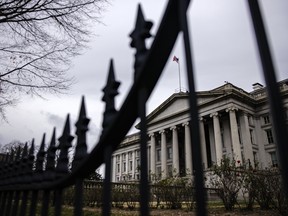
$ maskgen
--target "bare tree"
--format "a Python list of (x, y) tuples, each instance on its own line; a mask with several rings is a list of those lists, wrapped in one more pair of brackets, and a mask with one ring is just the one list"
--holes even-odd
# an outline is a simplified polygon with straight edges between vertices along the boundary
[(22, 93), (40, 96), (44, 93), (62, 93), (66, 91), (73, 82), (73, 78), (66, 75), (66, 73), (71, 64), (71, 58), (76, 55), (80, 54), (81, 50), (86, 46), (91, 34), (89, 30), (92, 24), (99, 21), (99, 17), (107, 0), (63, 0), (59, 1), (53, 0), (2, 0), (0, 3), (0, 118), (5, 117), (4, 112), (4, 108), (15, 103)]

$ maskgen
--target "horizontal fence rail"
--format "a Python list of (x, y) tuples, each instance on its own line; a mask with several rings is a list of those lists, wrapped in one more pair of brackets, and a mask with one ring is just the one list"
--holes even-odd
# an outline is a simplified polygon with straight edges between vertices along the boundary
[[(136, 202), (140, 202), (140, 215), (149, 215), (149, 201), (154, 200), (158, 203), (160, 195), (165, 202), (170, 200), (161, 193), (161, 187), (150, 185), (148, 180), (147, 149), (146, 103), (156, 85), (173, 48), (179, 33), (182, 33), (185, 49), (187, 73), (189, 89), (189, 98), (191, 125), (190, 130), (193, 151), (192, 155), (195, 172), (195, 187), (182, 198), (187, 204), (196, 202), (196, 214), (203, 216), (207, 215), (206, 200), (207, 191), (204, 186), (197, 105), (192, 56), (188, 25), (187, 12), (190, 0), (169, 0), (161, 22), (150, 49), (146, 48), (145, 40), (150, 37), (150, 30), (153, 22), (146, 21), (139, 5), (135, 27), (131, 34), (131, 46), (135, 48), (134, 81), (132, 86), (120, 109), (116, 111), (115, 100), (120, 82), (116, 81), (113, 59), (110, 63), (106, 85), (103, 89), (104, 94), (102, 99), (106, 105), (103, 116), (102, 131), (99, 141), (88, 155), (86, 136), (90, 119), (86, 115), (85, 101), (82, 97), (78, 119), (76, 123), (76, 134), (72, 136), (69, 114), (67, 116), (62, 135), (57, 140), (54, 128), (48, 147), (44, 133), (39, 150), (35, 150), (34, 139), (30, 144), (26, 143), (24, 147), (11, 152), (3, 157), (0, 164), (0, 215), (39, 215), (36, 210), (40, 208), (40, 214), (45, 216), (52, 212), (57, 216), (62, 214), (62, 206), (66, 204), (74, 205), (74, 215), (83, 215), (83, 205), (102, 206), (102, 215), (110, 215), (112, 202), (115, 204), (124, 190), (136, 194), (130, 201), (131, 209)], [(281, 158), (282, 173), (287, 190), (288, 187), (288, 163), (286, 155), (288, 150), (287, 128), (281, 113), (282, 106), (279, 91), (276, 84), (276, 79), (262, 18), (257, 0), (248, 0), (257, 40), (269, 97), (278, 146)], [(140, 146), (141, 152), (141, 173), (140, 184), (132, 185), (124, 185), (111, 184), (111, 156), (125, 137), (138, 117), (140, 118), (141, 140)], [(103, 163), (105, 164), (105, 179), (103, 183), (103, 189), (96, 183), (83, 181)], [(74, 138), (76, 142), (73, 161), (69, 155)], [(92, 196), (94, 201), (87, 200), (87, 196)], [(183, 189), (174, 187), (175, 192)], [(91, 189), (96, 193), (88, 193)]]

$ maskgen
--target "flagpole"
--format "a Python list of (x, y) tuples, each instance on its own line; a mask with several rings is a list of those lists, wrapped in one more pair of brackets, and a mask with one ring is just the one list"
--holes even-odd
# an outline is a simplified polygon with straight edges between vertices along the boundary
[(178, 59), (178, 63), (177, 61), (178, 65), (179, 79), (179, 92), (181, 92), (181, 80), (180, 67), (180, 63)]

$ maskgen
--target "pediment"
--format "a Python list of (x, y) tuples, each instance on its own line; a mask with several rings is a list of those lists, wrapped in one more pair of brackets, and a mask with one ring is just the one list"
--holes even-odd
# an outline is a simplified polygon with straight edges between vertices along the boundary
[(151, 124), (156, 122), (161, 121), (170, 117), (188, 110), (189, 106), (188, 101), (188, 97), (183, 97), (179, 98), (172, 98), (174, 99), (165, 104), (163, 104), (156, 108), (147, 118), (148, 124)]
[[(179, 115), (188, 111), (189, 108), (188, 93), (187, 93), (179, 92), (181, 93), (176, 93), (171, 96), (147, 116), (147, 120), (148, 124), (152, 124), (173, 117), (171, 116)], [(202, 92), (198, 92), (197, 95), (198, 99), (197, 100), (199, 105), (215, 100), (218, 97), (224, 95), (223, 91), (209, 92), (204, 91)]]

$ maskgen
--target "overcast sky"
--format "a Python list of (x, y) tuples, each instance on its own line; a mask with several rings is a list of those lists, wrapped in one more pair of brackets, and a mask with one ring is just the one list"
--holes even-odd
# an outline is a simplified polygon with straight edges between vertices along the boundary
[[(53, 127), (57, 126), (57, 135), (60, 136), (67, 113), (70, 113), (74, 124), (77, 117), (80, 104), (81, 96), (85, 95), (88, 115), (91, 119), (89, 137), (89, 145), (93, 146), (97, 142), (102, 122), (102, 116), (104, 105), (101, 100), (103, 94), (101, 90), (105, 85), (110, 57), (114, 59), (116, 79), (122, 83), (119, 89), (120, 94), (116, 99), (119, 108), (131, 85), (133, 78), (133, 62), (134, 50), (129, 47), (130, 40), (128, 36), (134, 27), (138, 1), (132, 0), (112, 0), (103, 13), (102, 24), (95, 24), (94, 29), (96, 36), (91, 39), (90, 47), (80, 56), (73, 60), (73, 68), (68, 72), (76, 78), (77, 82), (72, 88), (69, 94), (60, 96), (46, 95), (46, 100), (24, 96), (18, 105), (7, 110), (8, 123), (1, 122), (0, 129), (0, 143), (5, 144), (13, 140), (27, 141), (36, 138), (36, 144), (40, 144), (41, 138), (45, 131), (50, 139)], [(258, 55), (247, 6), (246, 0), (195, 0), (191, 2), (188, 14), (189, 18), (197, 90), (209, 90), (222, 85), (227, 81), (247, 91), (252, 91), (252, 83), (259, 82), (264, 84), (261, 73)], [(288, 77), (288, 0), (259, 0), (262, 7), (276, 69), (279, 81)], [(176, 63), (172, 61), (174, 55), (178, 57), (180, 61), (182, 87), (187, 88), (185, 76), (185, 64), (183, 48), (183, 41), (180, 35), (161, 78), (148, 104), (149, 113), (179, 88), (178, 68)], [(151, 34), (155, 34), (167, 2), (163, 0), (142, 0), (141, 3), (145, 18), (154, 22)]]

